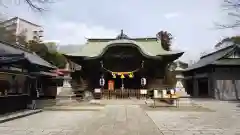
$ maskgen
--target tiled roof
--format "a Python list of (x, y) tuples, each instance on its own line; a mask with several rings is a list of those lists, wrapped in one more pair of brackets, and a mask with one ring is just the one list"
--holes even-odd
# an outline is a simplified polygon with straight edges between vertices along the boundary
[(20, 62), (25, 60), (24, 54), (0, 54), (0, 65), (3, 64), (11, 64)]
[(51, 68), (56, 68), (56, 67), (52, 65), (48, 62), (40, 57), (36, 54), (26, 50), (22, 49), (10, 44), (0, 41), (0, 54), (24, 54), (25, 57), (30, 63), (46, 67)]
[(239, 47), (239, 45), (231, 45), (211, 53), (212, 54), (205, 55), (207, 56), (201, 57), (201, 58), (198, 62), (192, 65), (186, 69), (184, 70), (187, 71), (188, 71), (196, 69), (210, 65), (218, 65), (223, 64), (227, 65), (233, 63), (237, 64), (236, 63), (236, 59), (232, 59), (231, 62), (226, 60), (227, 59), (221, 59), (223, 58), (228, 54), (232, 52), (237, 47)]
[(228, 65), (240, 65), (240, 59), (238, 58), (234, 58), (236, 59), (222, 59), (218, 60), (213, 63), (215, 65), (223, 65), (221, 66)]
[(126, 39), (119, 39), (121, 40), (103, 41), (93, 41), (89, 42), (86, 44), (80, 49), (75, 53), (70, 53), (65, 55), (69, 56), (73, 56), (92, 57), (96, 57), (100, 56), (105, 52), (107, 48), (112, 46), (119, 45), (125, 46), (129, 45), (138, 47), (143, 54), (149, 56), (156, 56), (169, 55), (180, 54), (184, 52), (176, 51), (167, 51), (163, 49), (160, 42), (155, 40), (141, 40), (137, 41)]

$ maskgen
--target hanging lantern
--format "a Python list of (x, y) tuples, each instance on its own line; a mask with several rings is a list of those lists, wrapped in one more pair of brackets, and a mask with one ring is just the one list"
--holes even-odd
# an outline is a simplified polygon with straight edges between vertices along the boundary
[(146, 85), (146, 78), (141, 78), (141, 85), (144, 86)]
[(126, 77), (122, 74), (120, 78), (122, 79)]
[(131, 71), (129, 74), (129, 78), (133, 78), (133, 73)]
[(100, 78), (99, 83), (100, 86), (104, 86), (105, 84), (105, 80), (102, 76), (102, 78)]

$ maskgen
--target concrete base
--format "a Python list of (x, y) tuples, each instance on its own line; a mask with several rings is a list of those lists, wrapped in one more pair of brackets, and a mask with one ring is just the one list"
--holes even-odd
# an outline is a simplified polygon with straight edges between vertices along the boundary
[(68, 98), (73, 97), (77, 96), (75, 95), (72, 88), (70, 87), (58, 87), (57, 97), (70, 97)]
[(100, 104), (100, 100), (93, 100), (95, 99), (89, 101), (91, 102), (88, 103), (93, 104)]

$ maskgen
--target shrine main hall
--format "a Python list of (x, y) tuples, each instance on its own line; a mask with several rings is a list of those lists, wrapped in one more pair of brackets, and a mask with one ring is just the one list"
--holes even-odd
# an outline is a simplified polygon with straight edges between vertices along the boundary
[(172, 62), (182, 56), (183, 52), (170, 50), (164, 50), (161, 44), (161, 40), (155, 37), (131, 38), (122, 32), (115, 38), (107, 39), (98, 39), (92, 38), (88, 39), (86, 44), (79, 50), (75, 53), (65, 55), (69, 60), (81, 66), (81, 70), (78, 70), (72, 73), (72, 87), (81, 87), (86, 90), (92, 91), (96, 88), (101, 88), (110, 90), (127, 89), (140, 89), (144, 87), (145, 89), (160, 88), (165, 85), (165, 80), (166, 72)]

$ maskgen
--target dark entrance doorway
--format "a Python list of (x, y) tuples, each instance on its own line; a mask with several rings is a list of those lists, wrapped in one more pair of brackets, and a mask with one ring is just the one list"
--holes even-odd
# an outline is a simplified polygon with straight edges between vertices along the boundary
[(138, 72), (136, 72), (133, 77), (134, 78), (131, 78), (127, 77), (123, 79), (124, 85), (125, 88), (128, 89), (140, 89), (141, 87), (141, 78)]
[(202, 78), (198, 80), (199, 92), (199, 96), (202, 97), (209, 97), (208, 88), (208, 78)]

